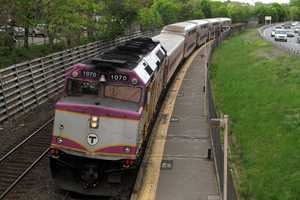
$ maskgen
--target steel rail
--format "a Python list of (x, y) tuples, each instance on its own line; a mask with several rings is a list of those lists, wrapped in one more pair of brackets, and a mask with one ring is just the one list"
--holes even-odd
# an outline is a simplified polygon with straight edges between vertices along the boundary
[(30, 139), (35, 135), (45, 128), (51, 123), (53, 122), (54, 118), (52, 118), (48, 121), (38, 129), (35, 131), (25, 139), (12, 149), (2, 157), (1, 156), (0, 163), (4, 161), (6, 159), (13, 153), (22, 146)]
[(36, 164), (47, 154), (50, 149), (51, 148), (47, 148), (31, 165), (13, 182), (0, 196), (0, 200), (4, 198), (19, 182)]

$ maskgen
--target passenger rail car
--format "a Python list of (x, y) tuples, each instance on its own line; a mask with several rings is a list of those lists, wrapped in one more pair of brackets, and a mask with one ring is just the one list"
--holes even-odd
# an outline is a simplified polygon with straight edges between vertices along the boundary
[(196, 24), (191, 23), (187, 22), (179, 22), (181, 23), (177, 23), (165, 26), (162, 30), (162, 33), (167, 33), (171, 34), (180, 35), (184, 37), (185, 38), (184, 45), (184, 58), (186, 58), (193, 52), (196, 47), (197, 43), (197, 28)]
[(219, 19), (221, 24), (221, 28), (222, 32), (224, 32), (229, 31), (231, 27), (231, 23), (232, 23), (230, 18), (217, 18)]
[(217, 37), (232, 22), (226, 18), (222, 19), (198, 20), (178, 23), (165, 26), (160, 34), (152, 38), (139, 38), (131, 40), (122, 45), (113, 48), (101, 54), (82, 63), (75, 64), (65, 75), (65, 87), (64, 95), (57, 103), (55, 107), (55, 117), (49, 158), (51, 173), (55, 183), (61, 188), (66, 190), (89, 195), (114, 196), (119, 195), (127, 172), (136, 170), (142, 158), (151, 129), (151, 125), (157, 112), (159, 102), (175, 72), (178, 68), (181, 62), (191, 54), (197, 46), (204, 44), (212, 36)]
[(219, 18), (212, 18), (210, 19), (204, 19), (208, 22), (209, 26), (209, 40), (214, 40), (212, 39), (218, 38), (221, 31), (221, 23)]
[(198, 47), (204, 44), (208, 39), (208, 33), (209, 33), (208, 29), (208, 25), (209, 25), (207, 21), (203, 20), (192, 20), (187, 22), (196, 24), (197, 30), (197, 45)]

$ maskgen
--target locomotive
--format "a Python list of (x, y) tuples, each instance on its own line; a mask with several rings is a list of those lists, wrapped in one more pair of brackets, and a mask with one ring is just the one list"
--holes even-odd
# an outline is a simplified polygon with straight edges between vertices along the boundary
[(159, 108), (159, 103), (171, 79), (183, 60), (189, 56), (195, 49), (208, 41), (229, 30), (231, 22), (230, 18), (215, 18), (204, 20), (195, 20), (168, 25), (163, 28), (160, 34), (152, 38), (138, 38), (130, 40), (124, 44), (106, 51), (99, 55), (84, 62), (76, 64), (65, 74), (64, 96), (58, 101), (55, 107), (55, 115), (50, 154), (50, 170), (56, 185), (63, 189), (89, 195), (114, 196), (122, 183), (123, 174), (130, 170), (136, 170), (141, 159), (150, 133), (152, 123)]

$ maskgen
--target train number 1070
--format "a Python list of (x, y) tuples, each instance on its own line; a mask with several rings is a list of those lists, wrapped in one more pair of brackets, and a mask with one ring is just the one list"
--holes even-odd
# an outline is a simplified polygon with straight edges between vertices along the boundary
[(117, 74), (111, 74), (110, 77), (111, 80), (116, 81), (128, 81), (128, 76), (127, 75)]

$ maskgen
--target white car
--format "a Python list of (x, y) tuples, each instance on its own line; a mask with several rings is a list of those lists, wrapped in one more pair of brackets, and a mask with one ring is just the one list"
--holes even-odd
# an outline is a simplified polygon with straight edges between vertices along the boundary
[(274, 37), (275, 35), (276, 30), (274, 28), (271, 32), (271, 37)]
[(287, 33), (287, 31), (283, 30), (278, 30), (275, 32), (275, 36), (273, 37), (275, 37), (275, 41), (283, 41), (287, 42), (287, 36), (288, 38)]
[(295, 26), (297, 27), (294, 27), (294, 31), (295, 33), (299, 33), (300, 31), (300, 27), (299, 26)]
[(298, 25), (298, 22), (292, 22), (291, 25), (294, 26)]

